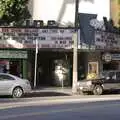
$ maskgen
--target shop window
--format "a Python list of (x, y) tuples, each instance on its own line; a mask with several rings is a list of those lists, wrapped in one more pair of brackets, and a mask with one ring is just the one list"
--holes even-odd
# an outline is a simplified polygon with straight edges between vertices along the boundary
[(120, 76), (120, 72), (117, 72), (116, 74), (116, 78), (118, 78), (119, 80)]
[(103, 64), (103, 70), (118, 70), (118, 66), (119, 66), (117, 62), (110, 62), (112, 63), (107, 63)]

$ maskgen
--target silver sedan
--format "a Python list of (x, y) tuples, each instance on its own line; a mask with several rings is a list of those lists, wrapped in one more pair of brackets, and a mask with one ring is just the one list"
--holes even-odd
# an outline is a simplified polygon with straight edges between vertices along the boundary
[(5, 73), (0, 73), (0, 95), (13, 95), (11, 96), (15, 98), (19, 98), (21, 97), (25, 94), (30, 92), (31, 90), (31, 86), (29, 81), (25, 79), (23, 79), (19, 77), (9, 74)]

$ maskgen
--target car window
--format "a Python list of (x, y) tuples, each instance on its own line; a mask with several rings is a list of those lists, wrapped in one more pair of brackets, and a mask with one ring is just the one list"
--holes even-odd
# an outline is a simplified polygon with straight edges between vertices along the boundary
[(110, 72), (108, 76), (111, 78), (115, 77), (115, 72)]
[(108, 72), (104, 72), (106, 71), (100, 73), (100, 78), (104, 78), (108, 77)]
[(14, 78), (8, 75), (0, 75), (0, 81), (5, 80), (16, 80)]
[(117, 72), (116, 75), (116, 77), (119, 81), (120, 79), (120, 72)]

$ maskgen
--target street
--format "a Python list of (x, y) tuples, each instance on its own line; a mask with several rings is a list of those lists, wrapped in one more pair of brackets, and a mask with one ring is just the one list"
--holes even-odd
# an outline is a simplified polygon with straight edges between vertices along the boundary
[(1, 109), (0, 112), (0, 120), (22, 120), (20, 119), (27, 120), (63, 120), (99, 120), (119, 120), (120, 118), (119, 114), (120, 108), (120, 102), (119, 100), (117, 101), (108, 101), (84, 103), (68, 103), (64, 104), (46, 105), (30, 106), (14, 108), (5, 109)]

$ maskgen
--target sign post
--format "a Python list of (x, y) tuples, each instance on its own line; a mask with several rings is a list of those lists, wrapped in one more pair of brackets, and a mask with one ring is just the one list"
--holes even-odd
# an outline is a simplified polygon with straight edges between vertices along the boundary
[(36, 79), (37, 67), (37, 60), (38, 48), (38, 40), (36, 39), (35, 43), (36, 47), (35, 54), (35, 63), (34, 76), (34, 89), (36, 86)]
[(78, 73), (77, 67), (78, 63), (78, 59), (77, 61), (78, 57), (78, 18), (79, 4), (79, 0), (76, 0), (75, 3), (75, 33), (73, 35), (72, 40), (74, 41), (73, 50), (73, 73), (72, 80), (73, 78), (72, 83), (72, 93), (75, 94), (77, 93), (77, 87)]
[(78, 63), (77, 65), (78, 60), (76, 59), (78, 59), (77, 55), (78, 56), (77, 52), (78, 48), (78, 36), (77, 32), (73, 34), (74, 45), (73, 50), (73, 78), (72, 89), (72, 93), (75, 94), (77, 93), (77, 84), (78, 74), (77, 67)]

